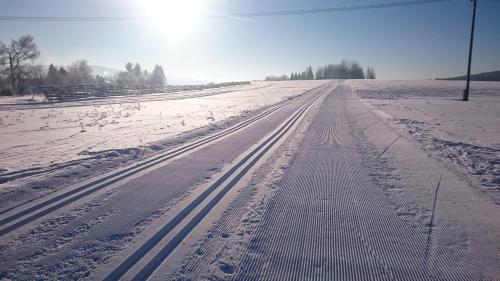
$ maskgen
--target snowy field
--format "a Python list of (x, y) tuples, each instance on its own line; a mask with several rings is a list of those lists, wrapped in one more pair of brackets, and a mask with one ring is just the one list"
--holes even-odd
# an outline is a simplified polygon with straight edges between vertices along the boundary
[(492, 192), (498, 203), (500, 198), (498, 194), (500, 187), (500, 82), (472, 82), (470, 101), (466, 102), (461, 101), (465, 82), (461, 81), (378, 81), (352, 80), (347, 82), (354, 88), (357, 95), (361, 97), (373, 108), (382, 113), (388, 123), (392, 124), (400, 133), (409, 135), (419, 143), (426, 151), (440, 159), (444, 159), (450, 163), (458, 170), (483, 189)]
[[(57, 153), (71, 155), (55, 164), (41, 164), (24, 172), (6, 171), (2, 173), (3, 189), (0, 193), (0, 279), (23, 280), (73, 279), (78, 280), (252, 280), (496, 280), (500, 273), (498, 254), (500, 227), (497, 217), (500, 205), (490, 198), (498, 199), (498, 99), (500, 88), (498, 83), (475, 83), (470, 103), (460, 102), (462, 83), (431, 81), (354, 81), (294, 82), (258, 83), (224, 92), (197, 92), (165, 97), (161, 95), (101, 100), (52, 105), (7, 101), (3, 106), (6, 112), (27, 112), (67, 110), (75, 115), (95, 109), (118, 116), (94, 120), (86, 114), (72, 124), (83, 145), (71, 138), (63, 142), (74, 150), (60, 151), (57, 144), (52, 146)], [(173, 146), (183, 141), (187, 149), (177, 158), (162, 158), (152, 165), (139, 161), (120, 179), (120, 166)], [(244, 118), (249, 125), (200, 146), (190, 140), (226, 127)], [(174, 132), (138, 142), (137, 136), (159, 132), (168, 123)], [(114, 173), (69, 185), (71, 180), (79, 180), (113, 168)], [(265, 107), (305, 92), (301, 97), (264, 111)], [(109, 133), (107, 128), (120, 128), (124, 131)], [(25, 152), (25, 161), (30, 162), (30, 152)], [(93, 138), (106, 143), (94, 145)]]
[[(55, 172), (61, 174), (63, 170), (75, 168), (92, 168), (98, 163), (134, 158), (145, 151), (157, 151), (170, 146), (169, 140), (178, 139), (189, 132), (196, 133), (200, 130), (211, 131), (225, 128), (251, 112), (276, 103), (300, 94), (307, 90), (321, 85), (325, 81), (285, 82), (257, 82), (247, 85), (200, 91), (195, 91), (171, 94), (162, 94), (128, 97), (119, 97), (59, 103), (41, 103), (42, 97), (29, 98), (9, 97), (0, 99), (0, 133), (2, 137), (0, 144), (0, 190), (9, 187), (17, 187), (35, 176), (49, 176)], [(64, 174), (60, 177), (78, 177), (82, 169), (78, 169), (72, 175)]]

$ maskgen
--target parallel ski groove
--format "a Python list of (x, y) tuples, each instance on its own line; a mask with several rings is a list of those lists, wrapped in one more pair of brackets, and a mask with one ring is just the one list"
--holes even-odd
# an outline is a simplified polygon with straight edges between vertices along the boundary
[[(148, 278), (164, 260), (191, 231), (238, 181), (248, 170), (252, 168), (255, 164), (274, 144), (280, 140), (314, 102), (319, 98), (320, 94), (314, 96), (302, 107), (272, 135), (235, 165), (226, 173), (222, 176), (211, 186), (196, 198), (185, 208), (149, 239), (138, 249), (113, 270), (104, 280), (119, 280), (131, 268), (149, 252), (189, 214), (223, 183), (227, 179), (231, 176), (241, 167), (243, 167), (242, 171), (218, 193), (215, 196), (203, 209), (196, 214), (194, 218), (157, 253), (153, 258), (132, 280), (143, 280)], [(254, 155), (256, 155), (254, 159), (247, 163)]]
[[(0, 230), (0, 237), (12, 231), (37, 219), (47, 215), (73, 202), (85, 197), (114, 183), (122, 180), (144, 170), (152, 167), (170, 159), (188, 152), (201, 146), (215, 141), (225, 136), (240, 130), (264, 118), (276, 111), (294, 102), (307, 98), (316, 90), (325, 86), (322, 86), (309, 90), (298, 99), (285, 102), (238, 124), (231, 128), (216, 134), (194, 142), (179, 148), (172, 150), (136, 165), (130, 167), (101, 179), (97, 180), (54, 197), (39, 203), (0, 220), (0, 226), (3, 226), (18, 219), (33, 213), (34, 214), (24, 219), (6, 227)], [(0, 212), (0, 215), (17, 208), (22, 208), (24, 204), (14, 208)], [(38, 213), (35, 212), (44, 208), (51, 204), (56, 204)]]
[[(256, 189), (256, 185), (250, 185), (249, 187), (242, 190), (235, 199), (224, 212), (224, 216), (217, 223), (212, 231), (208, 235), (211, 237), (222, 237), (231, 233), (236, 233), (238, 226), (242, 223), (241, 218), (246, 211), (245, 207), (255, 193)], [(171, 278), (180, 281), (196, 280), (196, 278), (201, 272), (202, 268), (202, 263), (210, 260), (211, 261), (219, 255), (222, 247), (221, 244), (224, 245), (225, 241), (217, 239), (207, 239), (202, 244), (197, 251), (197, 254), (190, 257), (188, 261), (183, 265), (176, 276), (168, 276)], [(181, 276), (178, 276), (180, 272)]]

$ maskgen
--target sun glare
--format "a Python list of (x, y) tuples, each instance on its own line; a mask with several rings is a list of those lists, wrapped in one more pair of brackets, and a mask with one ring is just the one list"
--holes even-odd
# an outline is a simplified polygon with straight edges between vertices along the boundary
[(181, 42), (189, 36), (195, 29), (199, 22), (204, 6), (204, 0), (143, 0), (139, 1), (143, 16), (147, 17), (153, 25), (171, 41), (177, 43)]

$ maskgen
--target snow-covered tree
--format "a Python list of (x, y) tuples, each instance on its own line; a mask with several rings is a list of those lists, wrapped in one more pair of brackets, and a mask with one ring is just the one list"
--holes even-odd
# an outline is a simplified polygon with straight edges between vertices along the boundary
[(133, 71), (133, 67), (134, 65), (130, 62), (128, 62), (125, 66), (127, 72), (131, 72)]
[(309, 80), (313, 80), (314, 78), (314, 74), (311, 66), (309, 66), (306, 68), (305, 79)]
[(14, 92), (19, 95), (23, 93), (25, 86), (25, 81), (29, 73), (29, 66), (39, 57), (40, 53), (34, 40), (33, 36), (25, 35), (16, 40), (12, 39), (8, 45), (0, 41), (0, 66), (7, 68), (2, 70), (7, 73), (7, 77)]
[(46, 82), (51, 85), (61, 85), (61, 80), (60, 75), (56, 67), (52, 64), (51, 64), (48, 69), (47, 74)]
[(367, 66), (366, 73), (366, 79), (376, 79), (376, 75), (375, 71), (373, 67), (369, 66), (368, 68)]
[(64, 67), (60, 67), (58, 71), (60, 80), (60, 85), (68, 85), (69, 83), (68, 72)]
[(78, 60), (71, 63), (73, 64), (68, 67), (68, 75), (69, 83), (72, 85), (85, 84), (89, 84), (93, 82), (94, 78), (92, 74), (92, 70), (88, 64), (88, 60)]
[(140, 67), (139, 63), (136, 63), (132, 70), (134, 74), (136, 77), (140, 77), (142, 75), (141, 66)]
[(150, 82), (153, 87), (164, 87), (166, 84), (166, 77), (163, 70), (162, 66), (161, 66), (157, 64), (154, 69), (150, 79)]

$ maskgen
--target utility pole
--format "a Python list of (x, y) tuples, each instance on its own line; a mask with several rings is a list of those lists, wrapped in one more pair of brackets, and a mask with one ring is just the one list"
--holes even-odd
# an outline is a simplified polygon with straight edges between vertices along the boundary
[(477, 0), (471, 0), (471, 1), (473, 5), (473, 11), (471, 31), (470, 43), (469, 52), (468, 65), (467, 78), (466, 89), (464, 90), (463, 101), (468, 101), (469, 99), (470, 82), (471, 64), (472, 55), (473, 43), (474, 36), (475, 22), (477, 4)]

